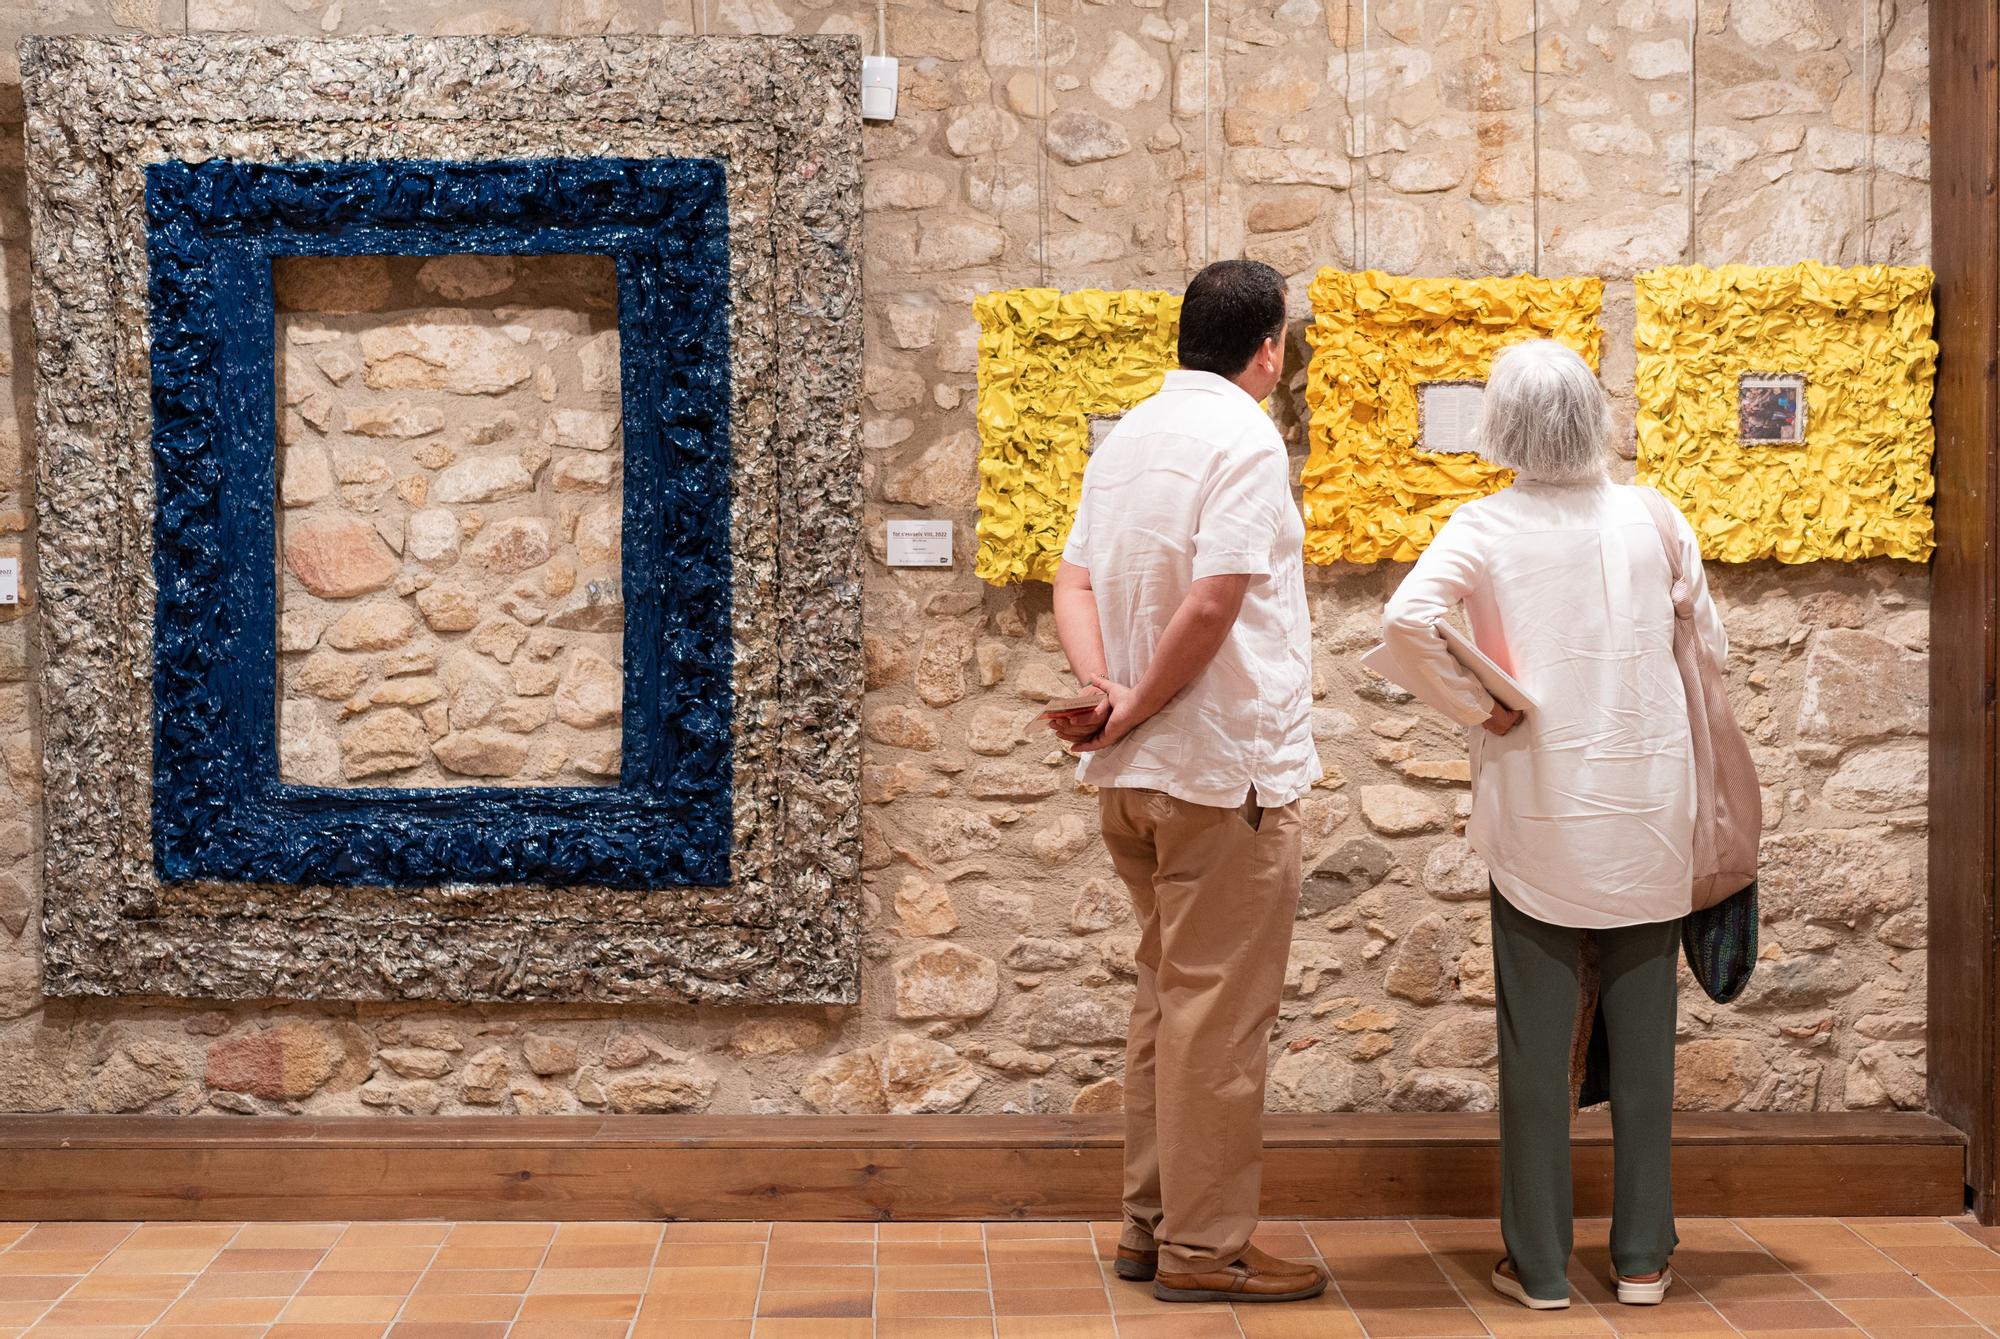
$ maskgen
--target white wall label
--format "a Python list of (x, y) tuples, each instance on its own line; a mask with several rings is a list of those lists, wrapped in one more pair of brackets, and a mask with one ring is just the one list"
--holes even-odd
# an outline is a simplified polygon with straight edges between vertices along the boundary
[(19, 558), (0, 558), (0, 604), (15, 605), (19, 603)]
[(888, 566), (907, 567), (949, 567), (953, 560), (953, 523), (948, 520), (891, 520), (886, 521), (887, 560)]
[(1478, 418), (1483, 399), (1484, 383), (1469, 379), (1419, 382), (1419, 425), (1421, 450), (1442, 454), (1457, 454), (1472, 451), (1471, 434)]
[(1111, 414), (1095, 414), (1087, 416), (1088, 436), (1087, 450), (1092, 453), (1099, 447), (1123, 416), (1123, 412)]

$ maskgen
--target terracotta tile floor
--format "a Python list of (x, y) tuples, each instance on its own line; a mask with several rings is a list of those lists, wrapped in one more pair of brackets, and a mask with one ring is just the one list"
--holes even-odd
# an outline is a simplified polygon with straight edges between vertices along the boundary
[(1458, 1336), (1715, 1336), (1719, 1339), (1794, 1339), (1807, 1333), (1844, 1332), (1848, 1339), (1983, 1339), (2000, 1328), (2000, 1234), (1965, 1220), (1683, 1220), (1677, 1289), (1664, 1307), (1621, 1308), (1606, 1295), (1606, 1224), (1580, 1223), (1572, 1309), (1535, 1314), (1491, 1294), (1485, 1282), (1499, 1242), (1492, 1222), (1390, 1221), (1269, 1224), (1258, 1239), (1268, 1251), (1326, 1262), (1336, 1286), (1314, 1303), (1240, 1307), (1169, 1305), (1108, 1273), (1116, 1228), (1101, 1224), (633, 1224), (629, 1223), (145, 1224), (0, 1225), (0, 1339), (715, 1339), (1454, 1339)]

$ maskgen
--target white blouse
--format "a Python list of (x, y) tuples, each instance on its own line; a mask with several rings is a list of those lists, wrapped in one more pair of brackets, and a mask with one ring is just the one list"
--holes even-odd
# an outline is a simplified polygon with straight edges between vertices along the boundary
[[(1418, 676), (1421, 700), (1470, 727), (1474, 798), (1467, 840), (1489, 864), (1496, 887), (1517, 909), (1541, 921), (1570, 927), (1602, 928), (1675, 919), (1690, 910), (1694, 780), (1685, 696), (1672, 651), (1673, 621), (1669, 570), (1656, 528), (1636, 488), (1603, 482), (1577, 485), (1522, 484), (1458, 508), (1386, 607), (1384, 635), (1402, 664)], [(1511, 734), (1497, 738), (1478, 727), (1492, 711), (1493, 699), (1450, 655), (1435, 626), (1462, 602), (1478, 647), (1513, 674), (1538, 705)], [(1695, 535), (1683, 519), (1678, 526), (1679, 560), (1693, 587), (1696, 626), (1720, 664), (1727, 655), (1726, 635), (1708, 593)]]

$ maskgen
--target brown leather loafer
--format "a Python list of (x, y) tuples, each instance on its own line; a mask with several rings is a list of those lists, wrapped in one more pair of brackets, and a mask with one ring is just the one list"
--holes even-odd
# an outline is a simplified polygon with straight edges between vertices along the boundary
[(1120, 1245), (1117, 1249), (1114, 1264), (1114, 1272), (1119, 1279), (1136, 1282), (1152, 1282), (1157, 1274), (1158, 1250), (1141, 1250)]
[(1279, 1259), (1248, 1245), (1238, 1258), (1230, 1264), (1206, 1271), (1186, 1274), (1158, 1273), (1154, 1287), (1155, 1298), (1170, 1302), (1223, 1302), (1252, 1303), (1302, 1301), (1320, 1295), (1328, 1284), (1327, 1276), (1316, 1266)]

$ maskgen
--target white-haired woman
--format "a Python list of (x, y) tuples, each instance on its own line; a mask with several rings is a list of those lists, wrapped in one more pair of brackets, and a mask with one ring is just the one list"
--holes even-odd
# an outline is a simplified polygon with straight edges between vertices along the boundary
[[(1548, 340), (1508, 347), (1493, 362), (1475, 435), (1480, 452), (1516, 472), (1513, 487), (1458, 508), (1388, 604), (1384, 634), (1429, 704), (1470, 727), (1474, 798), (1467, 839), (1490, 867), (1500, 1076), (1503, 1259), (1494, 1270), (1495, 1289), (1539, 1310), (1568, 1306), (1572, 1240), (1570, 1067), (1578, 1014), (1580, 954), (1596, 952), (1608, 1042), (1616, 1170), (1611, 1255), (1619, 1301), (1644, 1304), (1664, 1298), (1674, 1244), (1670, 1165), (1679, 923), (1690, 907), (1694, 782), (1688, 714), (1672, 648), (1674, 617), (1666, 552), (1640, 489), (1612, 484), (1607, 473), (1610, 404), (1598, 380), (1576, 352)], [(1437, 625), (1462, 604), (1479, 648), (1511, 671), (1537, 705), (1524, 717), (1500, 707), (1448, 652)], [(1721, 664), (1727, 648), (1690, 527), (1678, 522), (1679, 565), (1693, 584), (1697, 625)]]

